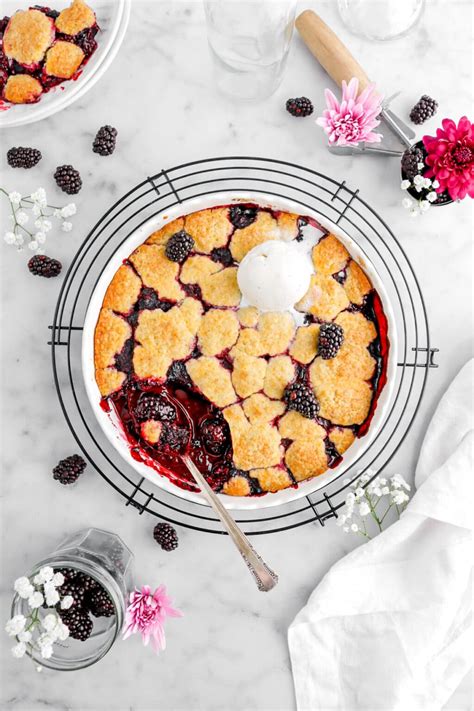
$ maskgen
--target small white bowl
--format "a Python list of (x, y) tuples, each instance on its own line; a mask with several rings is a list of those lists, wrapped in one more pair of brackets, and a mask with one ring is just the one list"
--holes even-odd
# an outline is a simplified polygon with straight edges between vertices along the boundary
[(185, 490), (171, 483), (169, 479), (144, 463), (136, 461), (131, 455), (130, 447), (118, 418), (114, 418), (100, 407), (101, 396), (95, 380), (94, 367), (94, 331), (107, 287), (122, 262), (155, 231), (176, 218), (202, 209), (239, 202), (252, 202), (261, 206), (309, 216), (337, 236), (356, 260), (365, 270), (381, 299), (388, 324), (389, 352), (387, 371), (387, 382), (380, 395), (370, 428), (366, 435), (355, 441), (345, 454), (341, 463), (321, 475), (300, 483), (296, 489), (290, 488), (256, 497), (237, 497), (219, 495), (227, 509), (238, 510), (261, 509), (285, 504), (306, 496), (326, 486), (341, 474), (341, 469), (347, 470), (368, 448), (382, 426), (393, 398), (397, 357), (397, 336), (394, 316), (386, 291), (376, 270), (365, 258), (360, 248), (341, 228), (313, 210), (303, 209), (297, 203), (277, 197), (254, 193), (223, 192), (187, 201), (150, 219), (130, 236), (117, 250), (105, 268), (91, 296), (84, 323), (82, 347), (82, 365), (86, 391), (96, 417), (107, 438), (128, 464), (149, 481), (167, 491), (189, 501), (206, 505), (206, 500), (198, 493)]
[[(62, 110), (84, 95), (103, 75), (114, 59), (124, 38), (130, 16), (131, 0), (90, 0), (90, 5), (96, 14), (98, 24), (101, 29), (96, 38), (98, 47), (76, 80), (66, 81), (42, 95), (38, 102), (31, 104), (20, 104), (16, 105), (5, 102), (0, 103), (0, 128), (9, 128), (24, 125), (42, 120)], [(21, 4), (18, 0), (9, 0), (2, 5), (2, 15), (10, 15), (20, 8)], [(51, 0), (51, 4), (54, 9), (60, 10), (70, 5), (69, 0)]]

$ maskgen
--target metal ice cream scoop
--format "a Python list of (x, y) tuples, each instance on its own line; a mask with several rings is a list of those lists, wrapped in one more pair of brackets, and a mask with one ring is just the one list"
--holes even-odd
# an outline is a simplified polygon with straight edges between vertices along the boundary
[[(349, 82), (352, 77), (358, 78), (360, 91), (364, 90), (371, 82), (368, 76), (346, 47), (326, 23), (312, 10), (306, 10), (298, 16), (295, 24), (304, 42), (332, 79), (341, 87), (342, 80)], [(372, 144), (362, 143), (356, 147), (336, 146), (330, 146), (331, 152), (342, 154), (359, 153), (369, 152), (373, 154), (392, 155), (401, 155), (406, 147), (410, 147), (415, 137), (415, 132), (390, 110), (388, 101), (384, 102), (380, 117), (399, 140), (402, 145), (399, 150), (388, 148), (380, 144)]]

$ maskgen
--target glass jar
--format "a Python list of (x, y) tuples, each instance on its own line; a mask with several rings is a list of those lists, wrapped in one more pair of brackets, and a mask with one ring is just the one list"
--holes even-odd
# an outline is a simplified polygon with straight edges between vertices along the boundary
[(338, 8), (345, 25), (355, 34), (374, 40), (384, 41), (397, 38), (407, 33), (420, 19), (424, 6), (424, 0), (338, 0)]
[(246, 100), (264, 99), (271, 95), (277, 88), (281, 81), (289, 50), (294, 27), (296, 0), (204, 0), (209, 47), (213, 58), (216, 83), (219, 90), (226, 95), (235, 98)]
[[(38, 665), (61, 671), (72, 671), (87, 667), (99, 661), (111, 649), (123, 626), (128, 591), (132, 589), (132, 574), (133, 554), (117, 534), (94, 528), (81, 530), (67, 537), (50, 556), (37, 563), (28, 575), (31, 579), (43, 566), (50, 566), (54, 568), (72, 568), (93, 578), (108, 594), (115, 608), (115, 614), (109, 617), (94, 617), (92, 633), (85, 642), (68, 637), (64, 642), (56, 642), (53, 647), (53, 656), (48, 659), (42, 658), (39, 650), (34, 648), (28, 652), (32, 658)], [(12, 616), (19, 614), (28, 615), (31, 611), (26, 600), (16, 595), (12, 602)], [(39, 609), (40, 618), (52, 611), (47, 608)]]

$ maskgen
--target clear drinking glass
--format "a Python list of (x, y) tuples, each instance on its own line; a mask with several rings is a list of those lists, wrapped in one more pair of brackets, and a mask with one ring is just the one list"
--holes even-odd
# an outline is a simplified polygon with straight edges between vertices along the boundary
[[(105, 656), (119, 635), (123, 625), (128, 591), (132, 589), (132, 574), (133, 554), (117, 534), (94, 528), (77, 531), (65, 539), (50, 556), (36, 564), (28, 577), (36, 574), (43, 566), (50, 566), (54, 568), (72, 568), (94, 578), (108, 594), (114, 605), (115, 611), (114, 616), (93, 618), (94, 625), (91, 635), (86, 641), (79, 641), (69, 637), (63, 642), (54, 643), (53, 656), (48, 659), (42, 658), (39, 652), (33, 649), (31, 656), (38, 665), (61, 671), (72, 671), (90, 666)], [(12, 616), (19, 614), (29, 615), (28, 601), (15, 595), (12, 605)], [(39, 609), (40, 616), (48, 614), (50, 609)]]
[(370, 39), (383, 41), (396, 38), (408, 32), (420, 19), (424, 6), (424, 0), (338, 0), (338, 6), (341, 17), (347, 26), (353, 33)]
[(296, 0), (204, 0), (209, 45), (214, 62), (216, 82), (220, 91), (229, 96), (245, 100), (266, 98), (274, 92), (280, 83), (288, 54), (294, 26)]

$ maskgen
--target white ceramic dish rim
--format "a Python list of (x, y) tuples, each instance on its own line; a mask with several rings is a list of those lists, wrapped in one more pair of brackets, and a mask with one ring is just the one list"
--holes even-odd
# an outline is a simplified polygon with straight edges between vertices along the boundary
[(66, 108), (85, 94), (103, 75), (114, 59), (123, 41), (130, 17), (131, 5), (131, 0), (112, 0), (111, 6), (116, 8), (113, 17), (113, 24), (107, 30), (107, 34), (103, 36), (98, 48), (91, 59), (86, 65), (80, 77), (76, 82), (72, 81), (62, 84), (41, 98), (39, 102), (32, 104), (25, 104), (12, 106), (0, 112), (0, 129), (9, 128), (25, 125), (45, 119)]
[(345, 245), (353, 258), (359, 262), (370, 278), (381, 299), (388, 324), (388, 336), (390, 345), (387, 369), (387, 382), (380, 395), (370, 428), (366, 435), (356, 440), (347, 451), (339, 465), (318, 476), (300, 483), (296, 489), (291, 488), (257, 497), (235, 497), (220, 495), (222, 501), (229, 510), (253, 510), (273, 507), (292, 502), (309, 495), (326, 486), (347, 471), (366, 451), (380, 430), (393, 399), (397, 358), (397, 333), (394, 315), (384, 286), (375, 268), (366, 258), (362, 250), (350, 236), (338, 226), (315, 211), (301, 206), (296, 202), (267, 194), (246, 192), (221, 192), (208, 196), (190, 199), (151, 218), (132, 234), (114, 254), (105, 268), (91, 296), (84, 323), (82, 346), (82, 366), (86, 392), (94, 413), (106, 437), (126, 462), (132, 466), (139, 474), (166, 491), (181, 498), (198, 504), (207, 505), (206, 501), (200, 494), (182, 489), (171, 483), (169, 479), (144, 463), (135, 460), (130, 453), (130, 447), (119, 421), (112, 413), (106, 413), (100, 405), (101, 397), (94, 375), (94, 333), (97, 320), (106, 290), (117, 269), (136, 247), (142, 244), (150, 234), (180, 216), (211, 207), (240, 202), (252, 202), (262, 206), (309, 216), (338, 237)]

